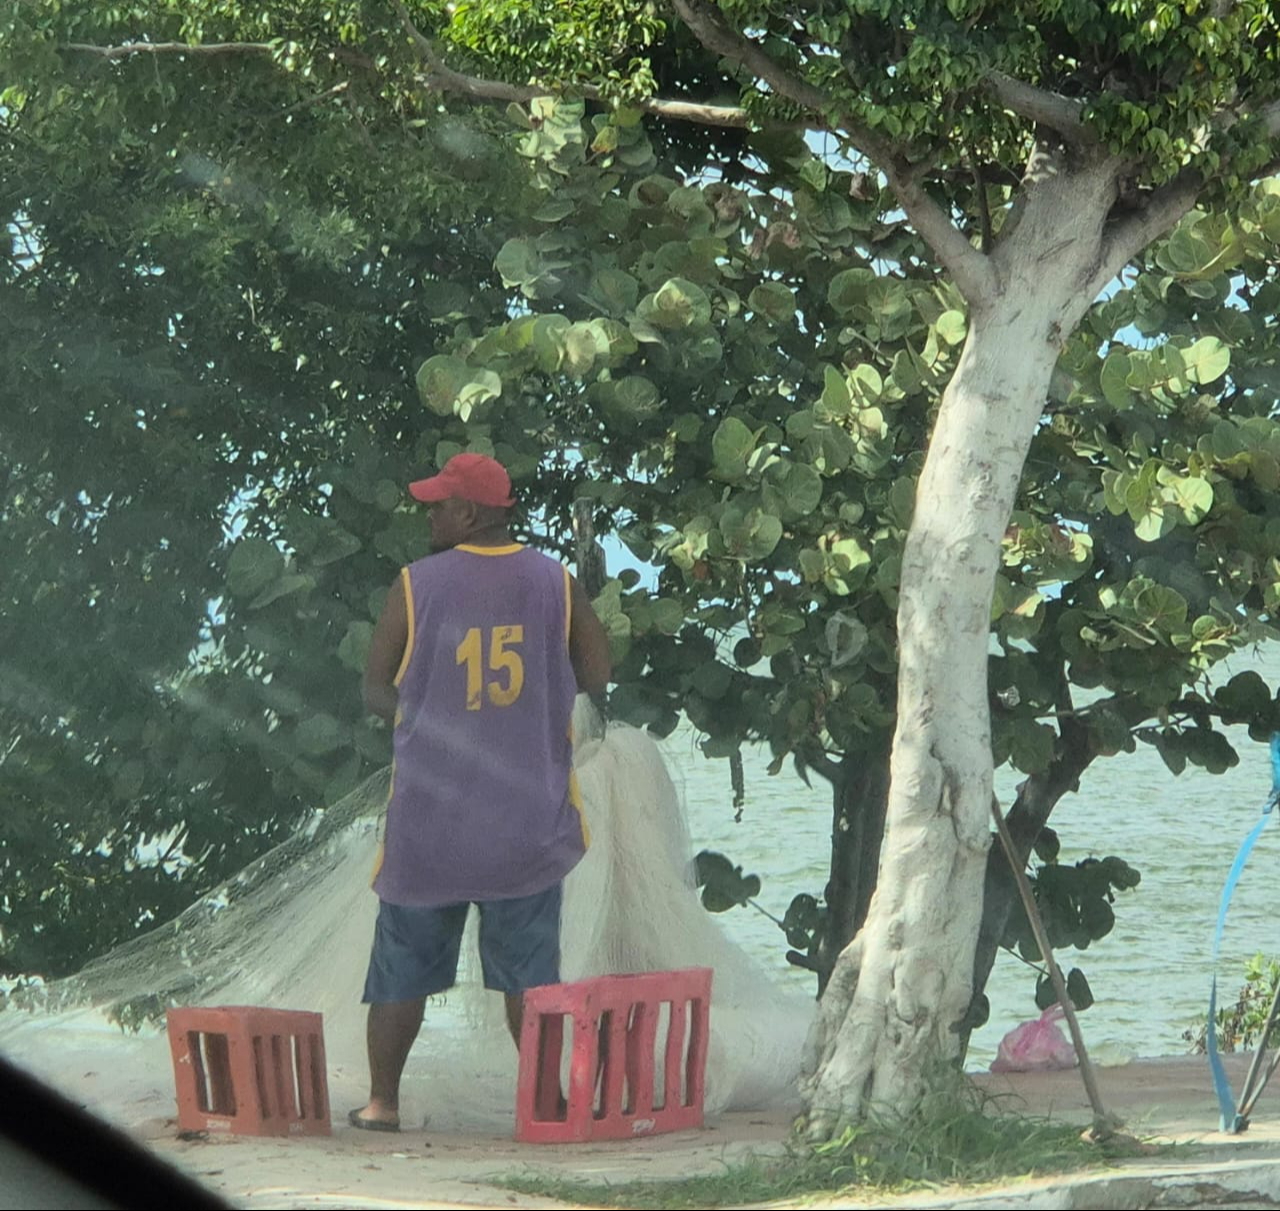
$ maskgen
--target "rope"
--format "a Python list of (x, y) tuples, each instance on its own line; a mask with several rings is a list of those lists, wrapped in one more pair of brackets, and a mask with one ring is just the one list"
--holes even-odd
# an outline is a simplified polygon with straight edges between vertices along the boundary
[(1213, 968), (1206, 1037), (1208, 1058), (1220, 1111), (1220, 1130), (1236, 1135), (1248, 1127), (1248, 1116), (1276, 1066), (1272, 1063), (1258, 1087), (1253, 1087), (1261, 1066), (1261, 1057), (1277, 1013), (1278, 1003), (1273, 1001), (1271, 1013), (1259, 1044), (1258, 1054), (1250, 1070), (1239, 1104), (1234, 1098), (1218, 1047), (1216, 1033), (1217, 1011), (1217, 966), (1227, 913), (1235, 889), (1251, 851), (1280, 801), (1280, 733), (1273, 733), (1270, 742), (1272, 785), (1271, 794), (1262, 809), (1262, 817), (1242, 842), (1223, 887), (1212, 949), (1211, 963)]

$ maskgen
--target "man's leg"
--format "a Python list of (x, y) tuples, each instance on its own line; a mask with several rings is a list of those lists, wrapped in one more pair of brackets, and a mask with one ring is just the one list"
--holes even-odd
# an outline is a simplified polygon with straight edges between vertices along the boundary
[(399, 1086), (404, 1067), (423, 1021), (426, 998), (412, 1000), (370, 1005), (367, 1023), (367, 1043), (370, 1073), (370, 1096), (368, 1104), (357, 1114), (363, 1121), (399, 1123)]
[(532, 987), (559, 982), (559, 936), (562, 893), (560, 883), (544, 891), (516, 899), (487, 901), (480, 904), (480, 955), (485, 988), (503, 992), (508, 1029), (518, 1048), (523, 1016), (523, 991)]
[[(523, 1017), (523, 1007), (522, 994), (508, 994), (504, 995), (507, 1025), (515, 1044), (519, 1049)], [(610, 1039), (606, 1024), (602, 1021), (599, 1028), (598, 1043), (597, 1084), (602, 1078), (609, 1060)], [(567, 1110), (567, 1102), (561, 1089), (557, 1098), (557, 1113), (562, 1118)]]
[(367, 1044), (370, 1072), (370, 1096), (367, 1105), (348, 1114), (350, 1124), (368, 1129), (397, 1130), (399, 1125), (399, 1088), (403, 1070), (423, 1020), (426, 997), (451, 988), (456, 978), (457, 961), (468, 904), (433, 907), (410, 907), (383, 903), (380, 907), (363, 1000), (368, 1003)]
[(507, 1026), (514, 1042), (519, 1048), (523, 1017), (523, 993), (505, 993), (504, 998)]

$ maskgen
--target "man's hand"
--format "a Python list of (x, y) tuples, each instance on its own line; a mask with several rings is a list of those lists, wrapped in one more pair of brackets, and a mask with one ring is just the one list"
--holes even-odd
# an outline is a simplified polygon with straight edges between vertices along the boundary
[(569, 653), (579, 690), (593, 696), (603, 693), (609, 682), (612, 671), (608, 637), (585, 591), (576, 579), (570, 577), (571, 595), (571, 619), (569, 639)]

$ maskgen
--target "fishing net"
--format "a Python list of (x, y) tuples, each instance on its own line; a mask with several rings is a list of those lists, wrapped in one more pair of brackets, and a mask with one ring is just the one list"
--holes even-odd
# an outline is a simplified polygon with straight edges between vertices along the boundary
[[(157, 1024), (169, 1005), (242, 1004), (323, 1012), (331, 1094), (336, 1110), (362, 1103), (367, 1090), (362, 986), (378, 903), (369, 885), (388, 788), (384, 771), (336, 804), (309, 817), (294, 835), (167, 924), (91, 963), (76, 975), (13, 999), (0, 1019), (0, 1049), (56, 1083), (76, 1082), (81, 1099), (116, 1118), (130, 1120), (172, 1113), (172, 1080), (167, 1046)], [(709, 1113), (790, 1101), (814, 1002), (774, 983), (701, 906), (693, 879), (692, 848), (680, 795), (656, 743), (643, 731), (615, 724), (603, 732), (589, 707), (579, 707), (576, 763), (592, 837), (589, 853), (566, 880), (562, 924), (563, 979), (709, 965), (714, 973), (706, 1100)], [(502, 998), (481, 988), (473, 909), (456, 989), (431, 1001), (402, 1086), (402, 1119), (440, 1129), (510, 1131), (513, 1116), (516, 1056), (504, 1024)]]

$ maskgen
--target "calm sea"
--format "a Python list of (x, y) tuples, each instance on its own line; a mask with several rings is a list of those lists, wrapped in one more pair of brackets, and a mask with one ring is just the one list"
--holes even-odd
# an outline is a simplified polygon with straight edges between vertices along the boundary
[[(1104, 1064), (1127, 1057), (1178, 1054), (1188, 1050), (1182, 1032), (1204, 1021), (1209, 990), (1212, 934), (1223, 882), (1242, 838), (1257, 821), (1271, 788), (1267, 746), (1250, 740), (1244, 727), (1229, 730), (1241, 762), (1223, 776), (1191, 767), (1174, 777), (1152, 747), (1095, 762), (1082, 779), (1080, 791), (1061, 800), (1051, 820), (1062, 840), (1061, 862), (1117, 854), (1142, 872), (1140, 887), (1117, 895), (1113, 933), (1082, 952), (1067, 948), (1057, 957), (1065, 970), (1078, 965), (1087, 975), (1097, 1001), (1080, 1019), (1086, 1042)], [(748, 800), (741, 822), (734, 822), (727, 762), (704, 759), (689, 732), (680, 731), (665, 743), (669, 764), (683, 783), (695, 848), (718, 849), (764, 881), (758, 902), (779, 917), (797, 891), (820, 895), (827, 876), (831, 797), (819, 778), (809, 790), (789, 770), (770, 778), (767, 751), (745, 753)], [(1243, 963), (1257, 951), (1279, 956), (1280, 823), (1264, 830), (1235, 895), (1219, 965), (1220, 986), (1227, 995), (1238, 990)], [(1038, 1013), (1033, 998), (1035, 973), (1012, 955), (1001, 952), (988, 987), (992, 1020), (972, 1037), (970, 1066), (987, 1066), (1003, 1033)], [(776, 925), (748, 906), (720, 916), (726, 930), (782, 980), (806, 991), (814, 978), (784, 963), (785, 939)], [(1214, 672), (1214, 685), (1252, 667), (1274, 686), (1280, 679), (1280, 647), (1238, 655)], [(1006, 808), (1021, 777), (1007, 769), (996, 772), (997, 791)]]

